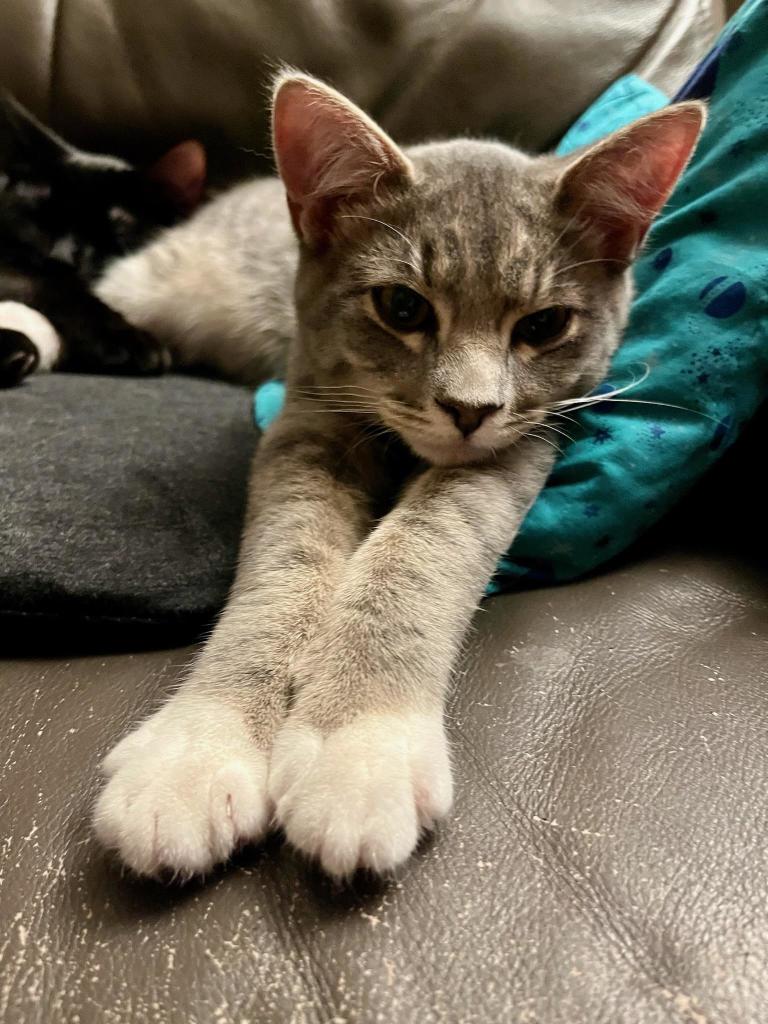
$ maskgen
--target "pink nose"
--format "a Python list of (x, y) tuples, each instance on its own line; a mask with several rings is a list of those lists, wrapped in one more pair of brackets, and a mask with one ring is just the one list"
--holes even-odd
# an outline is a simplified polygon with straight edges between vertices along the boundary
[(475, 431), (489, 415), (501, 409), (501, 405), (492, 405), (472, 406), (461, 403), (436, 400), (437, 404), (450, 416), (457, 427), (466, 438)]

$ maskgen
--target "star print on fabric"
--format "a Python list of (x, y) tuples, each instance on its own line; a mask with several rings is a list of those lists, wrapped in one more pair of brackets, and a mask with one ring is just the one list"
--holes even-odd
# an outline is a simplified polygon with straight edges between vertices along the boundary
[(600, 427), (593, 436), (593, 441), (598, 444), (602, 444), (612, 439), (612, 433), (610, 429)]

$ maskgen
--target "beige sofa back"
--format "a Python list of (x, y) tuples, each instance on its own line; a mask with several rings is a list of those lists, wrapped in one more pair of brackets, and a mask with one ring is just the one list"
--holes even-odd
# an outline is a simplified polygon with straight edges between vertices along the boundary
[(265, 107), (270, 69), (286, 61), (329, 79), (375, 114), (402, 142), (469, 132), (499, 135), (536, 150), (548, 146), (610, 80), (635, 70), (667, 90), (675, 90), (724, 21), (723, 0), (524, 0), (4, 0), (0, 6), (0, 80), (55, 128), (87, 145), (133, 153), (150, 150), (189, 135), (201, 136), (212, 148), (215, 169), (222, 175), (231, 164), (264, 164), (269, 143)]

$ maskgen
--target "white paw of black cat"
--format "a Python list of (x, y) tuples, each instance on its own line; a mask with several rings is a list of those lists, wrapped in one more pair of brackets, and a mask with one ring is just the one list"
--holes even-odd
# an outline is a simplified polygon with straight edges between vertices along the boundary
[(0, 387), (10, 387), (18, 384), (37, 369), (48, 370), (54, 366), (61, 353), (61, 340), (57, 331), (49, 320), (37, 310), (23, 303), (11, 300), (2, 300), (0, 304)]
[(7, 328), (0, 328), (0, 388), (12, 387), (17, 385), (37, 367), (39, 360), (38, 352), (35, 346), (26, 335), (19, 331)]
[(333, 877), (346, 878), (360, 868), (386, 874), (405, 861), (415, 849), (422, 830), (427, 830), (448, 813), (452, 803), (452, 781), (447, 740), (441, 714), (365, 714), (326, 735), (295, 716), (286, 723), (277, 736), (270, 763), (269, 792), (276, 809), (276, 818), (292, 845), (315, 860)]
[(95, 807), (94, 824), (97, 837), (137, 874), (157, 877), (168, 873), (184, 878), (206, 873), (229, 858), (236, 848), (263, 838), (272, 812), (267, 793), (268, 759), (254, 743), (243, 716), (230, 707), (209, 700), (173, 701), (117, 744), (102, 765), (109, 779)]

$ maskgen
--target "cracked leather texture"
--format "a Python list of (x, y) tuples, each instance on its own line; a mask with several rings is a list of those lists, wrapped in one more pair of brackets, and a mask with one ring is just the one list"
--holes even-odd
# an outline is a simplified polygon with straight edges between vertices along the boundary
[(0, 664), (3, 699), (0, 828), (0, 1022), (14, 1024), (60, 1021), (107, 1024), (329, 1024), (333, 1022), (594, 1024), (760, 1024), (768, 1006), (765, 837), (768, 806), (768, 567), (738, 535), (716, 545), (709, 518), (714, 499), (698, 496), (677, 519), (677, 539), (652, 539), (632, 563), (578, 585), (498, 598), (485, 604), (457, 678), (448, 716), (458, 786), (455, 814), (388, 886), (358, 881), (351, 891), (336, 891), (277, 841), (239, 855), (234, 865), (202, 883), (178, 889), (131, 880), (95, 847), (87, 818), (97, 789), (96, 765), (117, 738), (173, 687), (193, 650), (8, 661)]

